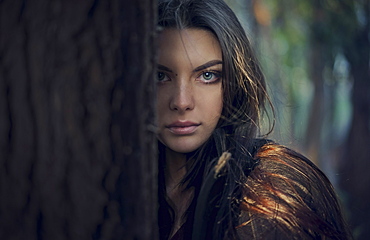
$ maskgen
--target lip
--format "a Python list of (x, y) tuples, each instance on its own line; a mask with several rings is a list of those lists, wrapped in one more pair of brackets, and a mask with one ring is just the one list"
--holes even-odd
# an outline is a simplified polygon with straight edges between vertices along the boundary
[(194, 133), (199, 126), (201, 125), (200, 123), (196, 123), (189, 121), (176, 121), (166, 126), (166, 128), (168, 128), (170, 132), (176, 135), (188, 135)]

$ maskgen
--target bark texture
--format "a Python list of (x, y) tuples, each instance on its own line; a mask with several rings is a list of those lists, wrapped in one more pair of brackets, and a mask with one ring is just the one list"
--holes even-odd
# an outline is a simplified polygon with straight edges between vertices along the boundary
[(88, 0), (84, 1), (58, 0), (36, 0), (32, 1), (12, 0), (1, 0), (0, 5), (0, 239), (54, 239), (156, 239), (156, 205), (157, 201), (156, 180), (156, 141), (153, 129), (155, 84), (153, 80), (156, 4), (153, 0), (126, 1), (112, 0)]

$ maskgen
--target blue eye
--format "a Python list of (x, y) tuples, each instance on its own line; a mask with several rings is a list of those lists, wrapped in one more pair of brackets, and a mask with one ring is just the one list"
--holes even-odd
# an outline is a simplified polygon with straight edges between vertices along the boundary
[(206, 71), (208, 72), (204, 72), (197, 78), (201, 81), (208, 84), (209, 83), (214, 83), (219, 82), (217, 81), (221, 79), (221, 73), (217, 71), (218, 72), (212, 71)]
[(214, 74), (211, 72), (206, 72), (202, 74), (203, 78), (206, 80), (211, 80)]

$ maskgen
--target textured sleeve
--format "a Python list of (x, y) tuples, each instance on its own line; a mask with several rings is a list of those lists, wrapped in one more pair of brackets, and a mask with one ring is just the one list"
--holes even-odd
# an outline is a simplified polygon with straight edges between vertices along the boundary
[(303, 156), (285, 147), (274, 144), (268, 144), (261, 147), (255, 156), (258, 161), (258, 164), (248, 177), (246, 182), (243, 186), (242, 197), (240, 205), (241, 212), (239, 220), (239, 225), (236, 229), (240, 239), (350, 239), (346, 226), (343, 220), (340, 208), (333, 187), (325, 175), (311, 162)]

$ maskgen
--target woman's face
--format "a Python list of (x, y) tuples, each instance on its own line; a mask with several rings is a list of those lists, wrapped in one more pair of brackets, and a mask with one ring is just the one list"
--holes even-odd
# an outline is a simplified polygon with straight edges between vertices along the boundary
[(159, 133), (158, 138), (163, 144), (175, 152), (186, 153), (193, 151), (200, 147), (211, 135), (215, 128), (221, 115), (223, 105), (221, 75), (222, 77), (222, 55), (220, 46), (218, 41), (212, 33), (208, 31), (197, 29), (185, 29), (181, 30), (169, 28), (164, 30), (159, 37), (158, 81), (157, 104)]

